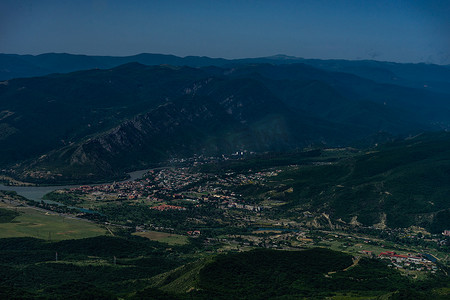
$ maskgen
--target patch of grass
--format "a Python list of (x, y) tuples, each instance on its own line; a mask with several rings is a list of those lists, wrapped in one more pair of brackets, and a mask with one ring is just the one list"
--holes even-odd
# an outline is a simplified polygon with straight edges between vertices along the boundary
[(61, 216), (57, 214), (52, 214), (26, 207), (18, 207), (17, 210), (21, 214), (14, 219), (14, 222), (6, 223), (0, 223), (0, 238), (19, 237), (31, 237), (55, 241), (70, 239), (78, 239), (108, 234), (107, 231), (95, 224), (85, 221)]
[(377, 294), (373, 296), (369, 296), (370, 293), (364, 293), (364, 295), (359, 294), (361, 293), (349, 292), (346, 292), (342, 293), (337, 293), (333, 296), (328, 299), (337, 300), (388, 300), (392, 293), (388, 293), (380, 296), (378, 292)]
[(19, 214), (18, 212), (1, 208), (0, 209), (0, 223), (8, 223), (14, 220)]
[(166, 292), (178, 294), (188, 292), (194, 289), (199, 282), (199, 275), (200, 270), (204, 267), (207, 262), (212, 262), (211, 257), (206, 259), (201, 259), (197, 262), (191, 263), (165, 273), (158, 275), (153, 278), (154, 282), (154, 287), (157, 287)]
[(434, 294), (439, 296), (446, 297), (450, 297), (450, 287), (443, 287), (445, 288), (440, 288), (433, 290)]
[(137, 232), (133, 234), (141, 237), (148, 238), (148, 239), (160, 242), (169, 244), (170, 245), (184, 245), (188, 243), (188, 238), (189, 237), (180, 235), (154, 231), (148, 231), (144, 232)]

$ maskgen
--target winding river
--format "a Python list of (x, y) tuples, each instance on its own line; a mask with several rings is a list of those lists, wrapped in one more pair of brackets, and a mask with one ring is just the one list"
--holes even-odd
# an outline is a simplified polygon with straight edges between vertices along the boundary
[[(20, 195), (28, 199), (36, 201), (41, 201), (44, 195), (55, 190), (76, 187), (81, 186), (79, 185), (53, 186), (7, 186), (0, 184), (0, 190), (12, 191), (16, 191)], [(128, 173), (131, 177), (123, 181), (131, 181), (142, 177), (149, 169), (141, 170)], [(51, 201), (44, 201), (50, 203), (56, 203)], [(103, 184), (108, 184), (107, 182)]]

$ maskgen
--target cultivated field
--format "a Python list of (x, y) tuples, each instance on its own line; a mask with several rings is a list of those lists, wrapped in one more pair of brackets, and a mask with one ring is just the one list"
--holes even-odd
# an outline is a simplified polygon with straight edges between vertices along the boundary
[(156, 241), (169, 244), (170, 245), (182, 245), (187, 243), (189, 237), (180, 235), (154, 231), (147, 231), (145, 232), (137, 232), (133, 234), (139, 236), (143, 237)]
[[(82, 220), (70, 218), (47, 212), (37, 210), (32, 208), (24, 207), (18, 207), (13, 209), (20, 213), (12, 222), (6, 223), (0, 223), (0, 238), (19, 237), (31, 237), (55, 241), (70, 239), (77, 239), (97, 236), (107, 234), (107, 231), (95, 224)], [(5, 205), (1, 205), (2, 208), (6, 208)]]

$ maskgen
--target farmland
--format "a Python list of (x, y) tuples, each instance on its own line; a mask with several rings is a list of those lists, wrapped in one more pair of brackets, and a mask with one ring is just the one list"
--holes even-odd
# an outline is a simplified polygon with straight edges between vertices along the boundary
[(150, 240), (157, 241), (162, 243), (166, 243), (170, 245), (182, 245), (187, 244), (188, 240), (189, 239), (185, 236), (174, 234), (162, 232), (152, 231), (148, 231), (144, 232), (137, 232), (132, 235), (134, 235), (146, 238)]
[[(98, 236), (107, 234), (107, 230), (96, 224), (82, 220), (53, 213), (47, 211), (43, 211), (28, 207), (14, 207), (13, 210), (20, 214), (10, 222), (6, 223), (0, 223), (0, 238), (17, 237), (32, 237), (46, 240), (57, 241), (69, 239), (79, 239)], [(0, 202), (0, 208), (11, 208)]]

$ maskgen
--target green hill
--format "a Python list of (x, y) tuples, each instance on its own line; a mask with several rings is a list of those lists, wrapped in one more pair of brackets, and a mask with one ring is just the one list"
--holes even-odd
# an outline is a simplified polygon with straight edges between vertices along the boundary
[[(450, 133), (436, 133), (434, 134), (423, 134), (410, 139), (400, 140), (376, 147), (366, 152), (352, 154), (351, 151), (341, 151), (342, 158), (327, 159), (328, 152), (324, 149), (319, 156), (297, 161), (298, 166), (288, 168), (272, 179), (270, 184), (260, 188), (258, 196), (252, 193), (256, 190), (251, 188), (247, 194), (245, 189), (241, 188), (240, 192), (246, 196), (260, 199), (269, 197), (287, 202), (278, 212), (293, 217), (302, 211), (308, 211), (320, 213), (325, 212), (336, 220), (341, 219), (349, 223), (353, 219), (365, 225), (386, 225), (393, 228), (399, 227), (422, 226), (435, 233), (439, 233), (450, 227), (449, 218), (450, 209), (448, 196), (450, 192), (450, 184), (447, 179), (450, 173)], [(257, 166), (259, 162), (253, 161), (251, 166)], [(283, 192), (291, 188), (291, 192)], [(278, 190), (282, 192), (273, 193)]]
[[(322, 299), (326, 297), (341, 297), (345, 299), (363, 298), (394, 297), (433, 295), (436, 299), (443, 299), (447, 296), (448, 280), (444, 274), (419, 281), (412, 281), (396, 270), (387, 267), (385, 263), (377, 259), (355, 258), (350, 255), (322, 248), (316, 248), (300, 251), (284, 251), (264, 249), (257, 249), (245, 252), (215, 255), (204, 252), (196, 253), (195, 247), (177, 246), (166, 249), (167, 245), (136, 237), (98, 237), (86, 239), (51, 242), (29, 238), (18, 238), (0, 239), (0, 297), (10, 299), (198, 299)], [(58, 259), (54, 259), (57, 251)]]
[[(183, 267), (158, 277), (157, 284), (150, 288), (140, 291), (133, 295), (132, 299), (152, 298), (159, 299), (311, 299), (322, 299), (335, 296), (339, 299), (379, 299), (376, 297), (400, 297), (406, 293), (418, 297), (425, 297), (425, 293), (415, 284), (395, 270), (388, 268), (385, 263), (374, 259), (363, 258), (356, 260), (349, 255), (321, 248), (315, 248), (310, 250), (298, 251), (281, 251), (260, 249), (239, 253), (231, 253), (217, 256), (212, 260), (196, 263), (187, 268)], [(441, 284), (429, 282), (428, 293)]]
[(167, 245), (140, 238), (103, 237), (52, 242), (29, 238), (18, 238), (0, 239), (0, 274), (2, 279), (0, 283), (0, 298), (11, 299), (69, 299), (117, 299), (118, 295), (125, 295), (133, 291), (142, 289), (148, 286), (148, 278), (175, 268), (185, 263), (184, 259), (173, 255), (165, 250)]

